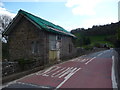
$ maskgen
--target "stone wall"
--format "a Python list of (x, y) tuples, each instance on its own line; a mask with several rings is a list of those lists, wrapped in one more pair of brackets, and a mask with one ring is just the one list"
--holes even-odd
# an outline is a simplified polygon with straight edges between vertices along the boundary
[(61, 49), (60, 53), (61, 59), (67, 58), (65, 59), (69, 58), (72, 58), (76, 56), (77, 50), (74, 46), (73, 42), (72, 41), (73, 38), (72, 37), (64, 36), (63, 35), (61, 44), (61, 48), (60, 51)]
[(20, 69), (18, 63), (19, 62), (11, 62), (5, 61), (3, 62), (2, 63), (2, 77), (7, 76), (20, 71)]

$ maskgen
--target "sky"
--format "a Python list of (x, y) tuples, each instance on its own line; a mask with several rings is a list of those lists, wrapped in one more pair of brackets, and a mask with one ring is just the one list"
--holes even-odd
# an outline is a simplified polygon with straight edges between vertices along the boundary
[(14, 18), (16, 14), (17, 14), (20, 9), (24, 10), (28, 12), (53, 23), (60, 26), (69, 31), (73, 29), (80, 28), (86, 28), (84, 29), (90, 28), (94, 25), (101, 25), (113, 23), (118, 22), (118, 1), (120, 0), (1, 0), (0, 3), (0, 15), (4, 14), (8, 15), (13, 18)]

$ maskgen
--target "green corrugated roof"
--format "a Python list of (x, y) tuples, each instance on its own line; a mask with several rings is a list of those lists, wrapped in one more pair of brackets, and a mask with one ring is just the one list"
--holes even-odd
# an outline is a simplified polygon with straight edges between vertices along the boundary
[(45, 20), (40, 18), (25, 11), (21, 10), (19, 10), (18, 15), (19, 13), (24, 15), (38, 25), (45, 30), (53, 33), (61, 34), (70, 36), (75, 37), (75, 36), (66, 30), (59, 26)]

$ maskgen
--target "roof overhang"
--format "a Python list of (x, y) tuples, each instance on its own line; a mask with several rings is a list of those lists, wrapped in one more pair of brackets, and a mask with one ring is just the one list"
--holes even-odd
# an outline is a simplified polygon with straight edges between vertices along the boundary
[(18, 13), (12, 21), (7, 27), (3, 33), (3, 37), (5, 34), (5, 36), (9, 36), (7, 35), (12, 31), (15, 26), (19, 21), (19, 19), (20, 21), (22, 17), (24, 17), (32, 23), (41, 30), (43, 29), (44, 31), (44, 29), (49, 32), (49, 31), (53, 31), (52, 32), (57, 34), (61, 34), (73, 37), (74, 38), (76, 38), (76, 36), (68, 32), (65, 32), (61, 30), (56, 29), (46, 25), (48, 29), (45, 28), (41, 26), (33, 20), (28, 17), (25, 15), (23, 14), (25, 13), (20, 13), (20, 10)]

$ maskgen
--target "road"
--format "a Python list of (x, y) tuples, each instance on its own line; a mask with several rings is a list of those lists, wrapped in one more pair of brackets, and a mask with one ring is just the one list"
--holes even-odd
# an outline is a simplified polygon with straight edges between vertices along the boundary
[(9, 83), (7, 87), (8, 88), (112, 88), (112, 80), (111, 76), (112, 72), (112, 60), (114, 57), (114, 50), (113, 49), (101, 51), (98, 52), (86, 55), (81, 56), (70, 60), (53, 66), (44, 70), (40, 71), (36, 73), (31, 74), (15, 81)]

